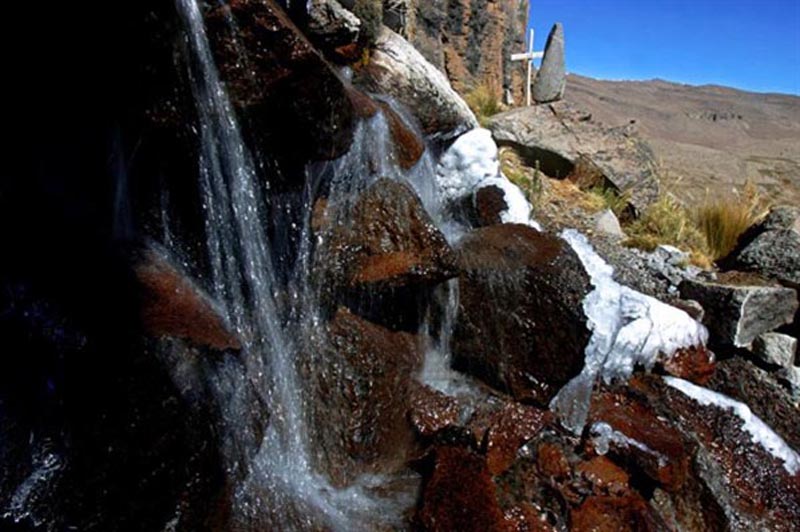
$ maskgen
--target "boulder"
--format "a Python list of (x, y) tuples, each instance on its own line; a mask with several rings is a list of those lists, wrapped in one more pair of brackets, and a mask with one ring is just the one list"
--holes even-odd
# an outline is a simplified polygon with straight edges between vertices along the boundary
[(353, 107), (348, 96), (345, 83), (283, 10), (274, 0), (236, 0), (209, 10), (205, 16), (208, 36), (220, 75), (226, 86), (231, 101), (239, 113), (259, 136), (259, 141), (271, 146), (271, 153), (304, 161), (333, 159), (344, 153), (350, 145), (355, 122)]
[(606, 209), (597, 216), (595, 222), (595, 231), (615, 238), (625, 238), (625, 234), (620, 224), (619, 220), (612, 210)]
[(712, 344), (740, 347), (748, 346), (757, 336), (792, 322), (798, 307), (797, 293), (793, 289), (762, 283), (758, 286), (759, 279), (747, 278), (735, 282), (744, 284), (724, 284), (720, 282), (708, 282), (696, 280), (686, 280), (680, 284), (680, 293), (683, 298), (698, 301), (705, 311), (704, 323), (709, 329)]
[(389, 179), (379, 179), (358, 196), (350, 209), (345, 202), (343, 206), (327, 205), (333, 219), (337, 220), (323, 236), (323, 243), (317, 254), (316, 260), (320, 271), (324, 272), (322, 287), (328, 294), (341, 293), (358, 295), (384, 293), (408, 287), (432, 286), (456, 275), (456, 256), (423, 207), (419, 199), (409, 186)]
[(495, 185), (480, 187), (474, 194), (475, 214), (475, 218), (474, 223), (475, 227), (483, 227), (502, 223), (502, 213), (508, 209), (504, 191), (499, 187)]
[(389, 132), (392, 138), (395, 156), (397, 162), (402, 169), (408, 170), (414, 166), (422, 156), (425, 150), (425, 144), (417, 135), (414, 131), (407, 126), (400, 115), (396, 112), (387, 103), (381, 102), (379, 104), (388, 123), (389, 128)]
[(447, 427), (458, 425), (461, 412), (460, 406), (455, 398), (446, 395), (425, 385), (413, 382), (411, 386), (411, 407), (409, 411), (409, 418), (418, 434), (424, 437), (430, 437)]
[(384, 26), (380, 33), (367, 65), (355, 72), (355, 83), (367, 91), (390, 96), (413, 111), (420, 123), (425, 134), (440, 139), (452, 139), (464, 132), (478, 126), (477, 121), (467, 105), (450, 86), (446, 77), (432, 65), (403, 38)]
[(241, 342), (226, 321), (222, 312), (209, 296), (186, 275), (182, 273), (162, 255), (153, 250), (147, 250), (134, 269), (141, 291), (141, 319), (146, 333), (156, 338), (167, 337), (183, 339), (196, 346), (206, 347), (216, 350), (241, 349)]
[(503, 409), (496, 413), (490, 428), (486, 433), (484, 441), (487, 467), (491, 475), (495, 476), (501, 474), (513, 464), (517, 457), (518, 450), (529, 440), (535, 437), (552, 419), (552, 415), (548, 412), (516, 403), (508, 403)]
[(353, 56), (359, 49), (355, 45), (361, 31), (361, 21), (352, 13), (346, 9), (336, 0), (309, 0), (308, 5), (308, 19), (305, 25), (305, 32), (309, 37), (311, 41), (333, 59), (359, 59)]
[(642, 398), (624, 391), (616, 392), (604, 391), (593, 397), (589, 417), (590, 432), (593, 436), (593, 443), (596, 454), (610, 453), (635, 466), (652, 479), (669, 491), (676, 491), (681, 487), (689, 473), (689, 451), (675, 425), (664, 419)]
[(678, 379), (665, 379), (668, 383), (651, 378), (648, 394), (651, 399), (661, 403), (660, 412), (676, 421), (684, 432), (690, 435), (698, 447), (694, 457), (694, 469), (698, 479), (706, 486), (710, 500), (706, 505), (721, 507), (729, 522), (728, 528), (735, 530), (787, 530), (787, 523), (796, 523), (800, 517), (800, 457), (764, 423), (754, 415), (746, 405), (719, 394)]
[(421, 530), (433, 532), (461, 531), (466, 532), (502, 532), (506, 530), (503, 513), (497, 500), (496, 489), (483, 456), (469, 449), (444, 445), (436, 448), (433, 454), (433, 470), (424, 482), (420, 505), (417, 512), (416, 521)]
[(659, 183), (656, 171), (656, 160), (651, 148), (635, 133), (628, 128), (612, 128), (593, 121), (590, 116), (563, 102), (518, 108), (493, 116), (487, 126), (499, 145), (513, 147), (532, 167), (538, 162), (540, 169), (549, 176), (563, 178), (571, 174), (578, 163), (591, 166), (602, 178), (600, 185), (608, 186), (620, 193), (630, 193), (629, 203), (635, 212), (641, 212), (659, 197)]
[(534, 81), (532, 91), (533, 99), (538, 103), (547, 103), (558, 100), (563, 97), (566, 84), (565, 48), (563, 27), (561, 23), (555, 23), (548, 36), (541, 65)]
[(501, 224), (475, 230), (462, 240), (458, 249), (459, 263), (462, 271), (459, 278), (459, 310), (452, 341), (455, 368), (473, 375), (500, 389), (510, 392), (515, 398), (533, 400), (544, 406), (565, 383), (580, 372), (584, 362), (584, 351), (590, 336), (582, 306), (583, 300), (590, 290), (589, 279), (577, 256), (564, 241), (523, 225)]
[(313, 426), (326, 429), (315, 431), (312, 439), (314, 447), (337, 483), (346, 483), (359, 474), (368, 471), (391, 471), (406, 461), (415, 434), (407, 416), (411, 403), (412, 384), (415, 372), (419, 369), (422, 360), (415, 336), (402, 332), (393, 332), (363, 319), (344, 309), (340, 309), (326, 326), (319, 350), (310, 363), (316, 367), (310, 374), (316, 399), (311, 406)]
[(797, 349), (798, 340), (791, 336), (778, 333), (763, 333), (754, 340), (752, 347), (752, 352), (763, 361), (770, 365), (779, 366), (786, 368), (793, 366)]

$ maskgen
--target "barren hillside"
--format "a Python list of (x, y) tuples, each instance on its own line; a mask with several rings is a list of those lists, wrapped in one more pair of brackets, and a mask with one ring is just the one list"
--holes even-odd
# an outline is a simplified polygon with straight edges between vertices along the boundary
[(635, 119), (638, 130), (651, 144), (662, 164), (669, 188), (688, 200), (703, 200), (707, 190), (713, 193), (728, 191), (750, 179), (771, 196), (783, 203), (800, 203), (800, 97), (778, 94), (752, 93), (719, 86), (689, 86), (657, 80), (647, 81), (602, 81), (576, 75), (569, 75), (566, 99), (592, 112), (595, 118), (610, 125), (620, 125)]

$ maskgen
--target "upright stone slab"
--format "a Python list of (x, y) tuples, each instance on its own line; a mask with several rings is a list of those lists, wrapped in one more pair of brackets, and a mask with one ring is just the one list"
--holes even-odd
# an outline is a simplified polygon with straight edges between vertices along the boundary
[(553, 27), (548, 37), (542, 62), (533, 86), (533, 98), (538, 103), (545, 103), (559, 100), (563, 97), (566, 83), (566, 78), (563, 25), (557, 22)]

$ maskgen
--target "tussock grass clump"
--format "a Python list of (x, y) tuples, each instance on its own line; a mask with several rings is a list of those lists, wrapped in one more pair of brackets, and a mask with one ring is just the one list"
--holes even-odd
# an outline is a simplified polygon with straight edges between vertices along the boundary
[(705, 268), (711, 267), (712, 260), (709, 255), (706, 239), (704, 235), (697, 226), (691, 212), (671, 195), (665, 194), (656, 202), (649, 206), (639, 218), (627, 225), (624, 229), (628, 235), (626, 245), (650, 251), (654, 250), (658, 245), (668, 244), (690, 252), (692, 263)]
[(464, 99), (477, 118), (481, 126), (486, 126), (490, 117), (502, 111), (503, 108), (500, 102), (498, 91), (489, 86), (488, 84), (483, 83), (476, 86), (469, 92), (465, 95)]
[(729, 254), (735, 247), (742, 233), (766, 214), (768, 206), (752, 183), (748, 182), (741, 191), (734, 190), (732, 194), (725, 197), (713, 199), (708, 196), (703, 204), (697, 207), (695, 214), (696, 223), (699, 229), (705, 237), (707, 247), (712, 258), (717, 260)]

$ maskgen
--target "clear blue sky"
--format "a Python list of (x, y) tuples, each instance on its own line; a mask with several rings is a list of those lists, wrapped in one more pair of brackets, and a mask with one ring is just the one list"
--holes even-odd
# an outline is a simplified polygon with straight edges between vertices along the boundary
[(800, 0), (530, 0), (530, 20), (536, 31), (536, 50), (542, 50), (551, 25), (558, 20), (565, 25), (567, 71), (603, 79), (647, 79), (658, 78), (697, 85), (711, 83), (755, 91), (800, 94)]

